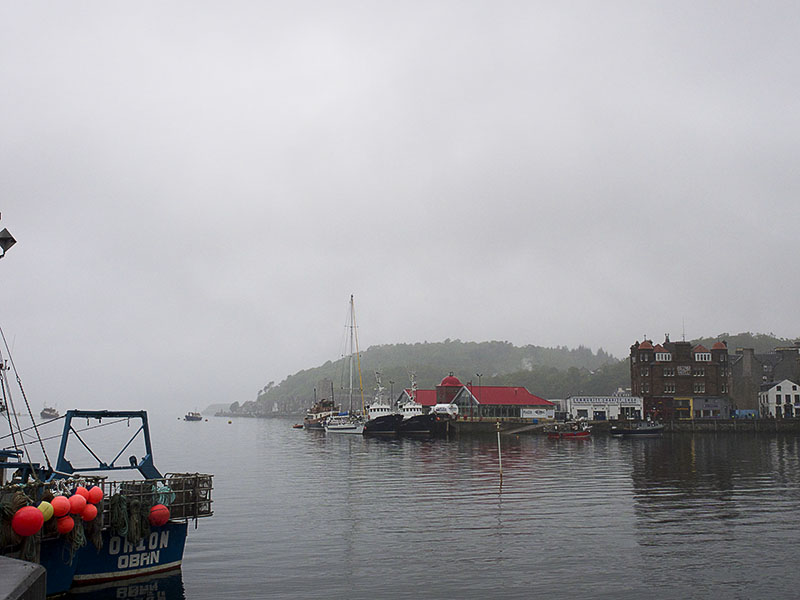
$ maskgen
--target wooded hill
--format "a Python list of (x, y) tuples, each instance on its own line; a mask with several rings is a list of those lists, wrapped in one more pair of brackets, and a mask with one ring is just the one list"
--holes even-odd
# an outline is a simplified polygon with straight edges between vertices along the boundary
[[(547, 348), (531, 345), (518, 347), (506, 342), (465, 342), (449, 339), (442, 342), (372, 346), (360, 354), (360, 366), (364, 395), (367, 402), (373, 397), (375, 388), (375, 372), (379, 371), (388, 397), (391, 391), (395, 399), (402, 389), (410, 387), (410, 373), (415, 373), (418, 389), (432, 389), (451, 372), (465, 383), (471, 382), (475, 385), (509, 385), (526, 387), (532, 393), (544, 398), (563, 398), (573, 395), (611, 395), (619, 389), (631, 387), (628, 358), (618, 359), (600, 349), (596, 352), (582, 346), (572, 350), (565, 347)], [(340, 402), (344, 402), (349, 384), (348, 358), (342, 358), (289, 376), (277, 386), (272, 381), (259, 391), (255, 400), (231, 405), (230, 413), (258, 416), (274, 414), (302, 414), (318, 398), (334, 398)], [(764, 334), (741, 333), (734, 335), (725, 333), (715, 337), (692, 340), (709, 347), (719, 340), (726, 340), (731, 354), (738, 347), (753, 347), (758, 353), (771, 351), (775, 346), (791, 345), (793, 341)], [(357, 365), (354, 389), (359, 389)]]

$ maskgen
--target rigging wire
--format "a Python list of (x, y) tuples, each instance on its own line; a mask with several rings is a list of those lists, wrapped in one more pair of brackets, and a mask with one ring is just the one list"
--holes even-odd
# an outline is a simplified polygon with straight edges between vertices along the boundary
[[(39, 442), (40, 447), (45, 459), (48, 469), (52, 471), (52, 466), (38, 431), (38, 427), (31, 411), (30, 405), (26, 396), (19, 374), (17, 370), (4, 333), (1, 326), (0, 328), (0, 335), (2, 338), (11, 366), (14, 371), (15, 376), (29, 415), (33, 423), (33, 427)], [(6, 378), (5, 371), (8, 369), (3, 369), (3, 377)], [(17, 420), (18, 428), (19, 426), (18, 417)]]
[[(110, 421), (91, 426), (86, 427), (82, 429), (72, 429), (77, 433), (79, 433), (98, 428), (108, 426), (127, 421), (127, 418), (122, 418), (114, 421)], [(61, 433), (42, 438), (43, 441), (60, 438), (64, 435)], [(19, 432), (24, 432), (34, 428), (34, 425)], [(0, 436), (0, 440), (7, 439), (10, 435)], [(49, 422), (63, 419), (66, 417), (62, 416)], [(34, 442), (28, 442), (21, 445), (28, 445)]]

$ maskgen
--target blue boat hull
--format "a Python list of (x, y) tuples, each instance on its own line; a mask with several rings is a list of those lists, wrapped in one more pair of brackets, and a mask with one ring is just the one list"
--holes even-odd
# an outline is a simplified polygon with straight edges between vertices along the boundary
[(103, 545), (99, 551), (91, 542), (78, 550), (70, 562), (70, 548), (63, 538), (42, 540), (40, 563), (47, 569), (47, 595), (62, 593), (74, 587), (99, 584), (122, 579), (147, 576), (180, 568), (187, 534), (187, 522), (170, 522), (163, 526), (152, 528), (150, 534), (134, 546), (119, 536), (111, 534), (107, 527), (102, 533)]

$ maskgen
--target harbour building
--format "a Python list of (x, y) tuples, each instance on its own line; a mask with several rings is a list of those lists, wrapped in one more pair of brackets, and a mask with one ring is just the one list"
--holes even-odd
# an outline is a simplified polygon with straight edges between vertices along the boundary
[[(530, 419), (551, 419), (555, 417), (556, 404), (533, 394), (524, 387), (512, 386), (475, 386), (470, 383), (464, 384), (451, 373), (441, 381), (435, 390), (416, 390), (416, 401), (424, 407), (431, 407), (435, 404), (454, 404), (458, 406), (458, 419), (463, 420)], [(411, 390), (406, 389), (402, 391), (401, 401), (411, 397)]]
[(723, 341), (717, 341), (710, 349), (684, 341), (672, 342), (666, 334), (664, 343), (654, 345), (652, 340), (637, 341), (630, 349), (631, 395), (642, 397), (645, 416), (659, 420), (706, 418), (729, 418), (731, 414), (731, 401), (729, 395), (729, 383), (730, 372), (727, 347)]
[(789, 418), (800, 416), (800, 388), (797, 383), (787, 379), (781, 381), (762, 384), (759, 396), (760, 413), (762, 417), (785, 418)]

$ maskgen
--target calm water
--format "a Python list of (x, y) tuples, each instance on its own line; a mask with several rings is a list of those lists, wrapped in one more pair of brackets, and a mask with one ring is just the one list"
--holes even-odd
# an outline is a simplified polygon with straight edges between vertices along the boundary
[(105, 596), (199, 600), (223, 598), (519, 598), (569, 594), (600, 598), (760, 598), (793, 597), (800, 578), (793, 566), (800, 505), (800, 437), (772, 435), (683, 435), (652, 439), (622, 440), (599, 436), (589, 440), (557, 441), (538, 436), (502, 437), (503, 481), (500, 486), (495, 436), (443, 440), (375, 439), (294, 430), (286, 420), (217, 419), (193, 423), (151, 416), (156, 463), (162, 471), (198, 471), (215, 473), (215, 516), (190, 529), (181, 576), (137, 584)]

